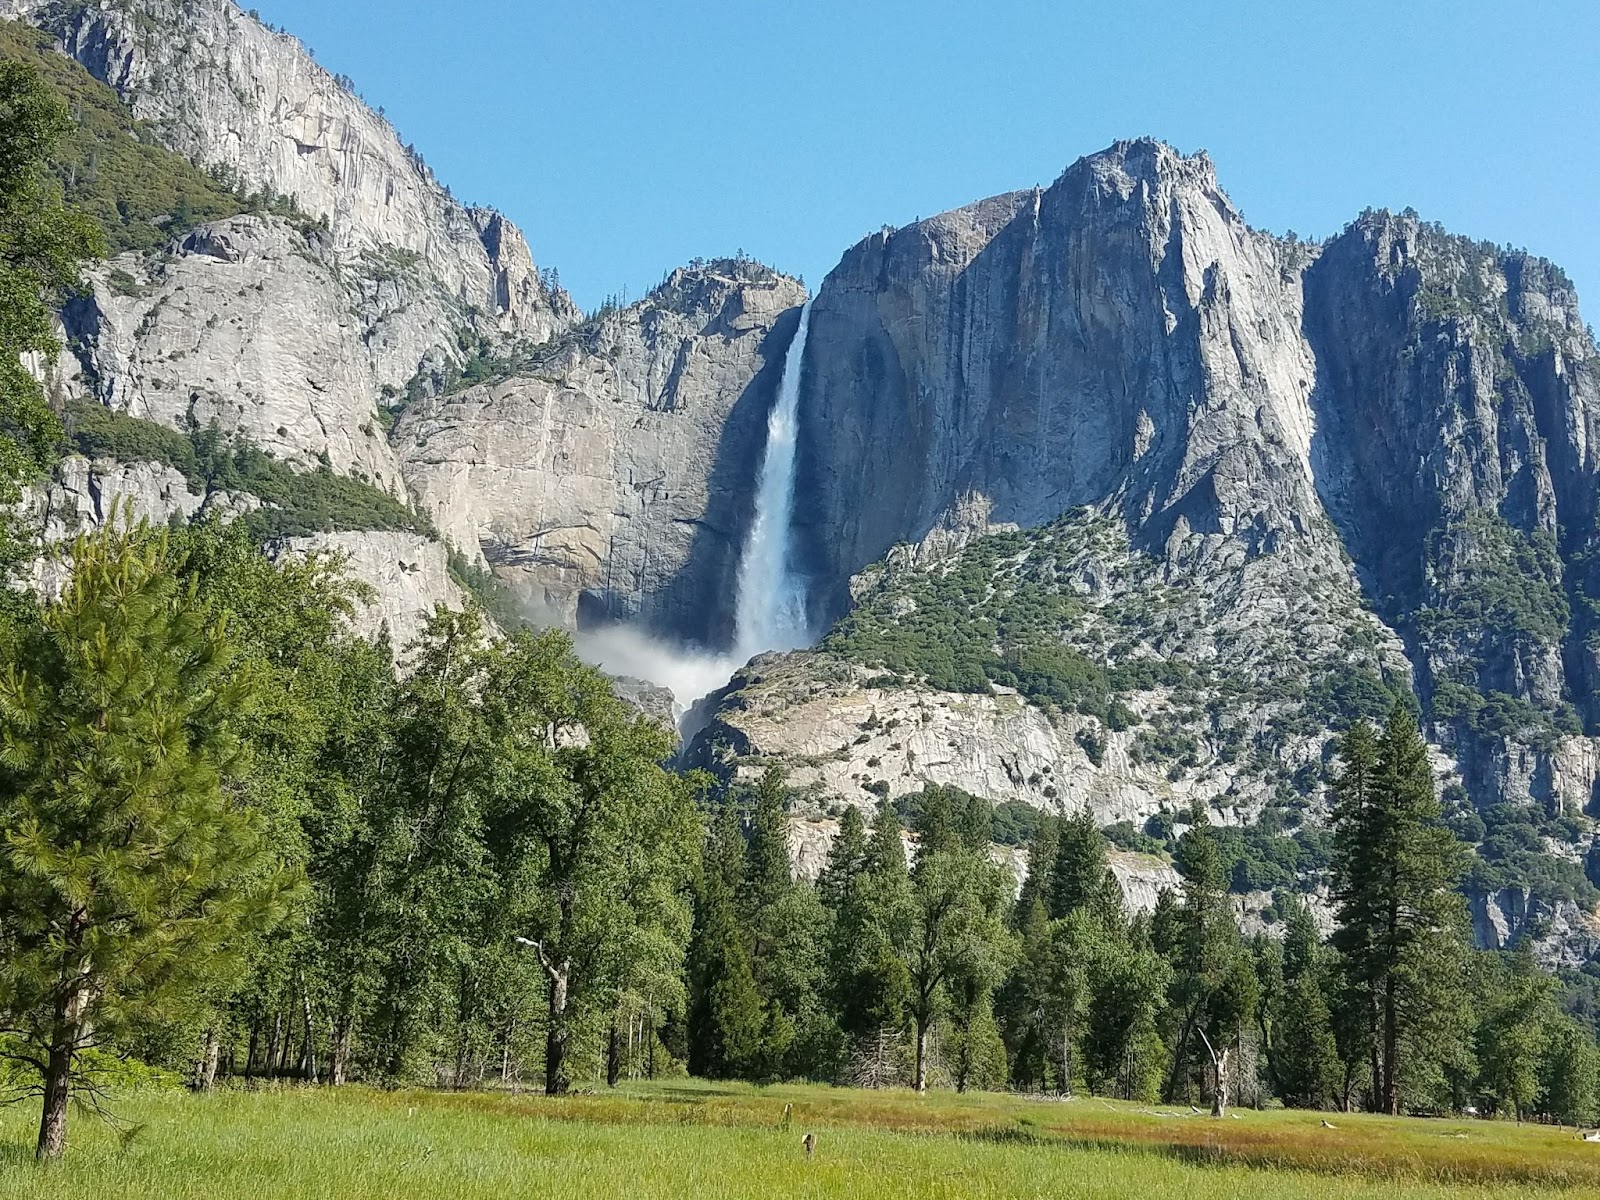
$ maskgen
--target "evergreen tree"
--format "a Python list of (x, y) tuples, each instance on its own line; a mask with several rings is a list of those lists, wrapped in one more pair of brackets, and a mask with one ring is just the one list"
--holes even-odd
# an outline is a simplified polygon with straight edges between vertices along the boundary
[(44, 608), (36, 634), (0, 680), (0, 825), (7, 832), (0, 848), (0, 1008), (20, 1047), (15, 1056), (38, 1072), (43, 1106), (37, 1149), (40, 1159), (56, 1159), (64, 1150), (68, 1104), (87, 1047), (109, 1043), (191, 1002), (201, 988), (237, 968), (249, 932), (274, 920), (289, 889), (257, 813), (240, 804), (232, 789), (244, 766), (236, 727), (251, 697), (251, 683), (228, 673), (234, 651), (222, 622), (175, 576), (165, 539), (111, 527), (72, 544), (73, 575), (60, 600)]
[(768, 767), (757, 786), (747, 844), (744, 880), (740, 890), (745, 918), (751, 926), (757, 939), (756, 958), (762, 957), (762, 915), (779, 904), (793, 887), (790, 864), (788, 824), (783, 805), (784, 793), (784, 774), (778, 767)]
[(1279, 904), (1285, 911), (1285, 935), (1283, 940), (1281, 990), (1276, 997), (1264, 999), (1263, 1008), (1271, 1008), (1271, 1034), (1267, 1049), (1274, 1088), (1287, 1106), (1317, 1108), (1330, 1106), (1340, 1094), (1340, 1063), (1326, 992), (1332, 982), (1317, 929), (1308, 907), (1296, 898), (1283, 897)]
[(744, 841), (735, 812), (726, 808), (714, 821), (705, 843), (697, 890), (694, 927), (690, 949), (690, 1008), (688, 1016), (688, 1063), (691, 1073), (709, 1078), (733, 1078), (753, 1073), (760, 1055), (765, 1016), (749, 958), (748, 933), (740, 917), (737, 899), (744, 875)]
[(1137, 919), (1123, 936), (1107, 936), (1095, 963), (1085, 1017), (1084, 1058), (1091, 1084), (1097, 1091), (1117, 1094), (1128, 1100), (1154, 1100), (1158, 1094), (1167, 1056), (1156, 1024), (1170, 980), (1170, 969), (1151, 943), (1147, 922)]
[(1109, 872), (1104, 838), (1091, 811), (1086, 807), (1060, 822), (1056, 854), (1051, 867), (1048, 886), (1048, 907), (1052, 919), (1060, 919), (1079, 909), (1097, 910), (1097, 915), (1109, 906), (1120, 909), (1121, 897), (1120, 889)]
[(1177, 924), (1171, 1003), (1173, 1019), (1172, 1062), (1167, 1089), (1169, 1100), (1187, 1094), (1196, 1063), (1208, 1063), (1214, 1115), (1222, 1115), (1228, 1102), (1229, 1066), (1257, 1004), (1255, 973), (1235, 924), (1227, 896), (1222, 859), (1207, 812), (1198, 802), (1191, 810), (1191, 825), (1179, 842), (1178, 865), (1184, 879), (1184, 902)]
[(865, 868), (867, 857), (867, 837), (865, 825), (858, 807), (849, 804), (841, 817), (838, 832), (830, 846), (825, 866), (818, 879), (817, 888), (819, 899), (830, 912), (837, 914), (858, 875)]
[(1053, 1037), (1051, 976), (1054, 968), (1052, 931), (1040, 888), (1029, 891), (1025, 883), (1012, 923), (1018, 946), (1017, 960), (996, 999), (997, 1018), (1009, 1053), (1012, 1084), (1028, 1090), (1044, 1088)]
[(914, 1034), (914, 1088), (925, 1092), (928, 1081), (927, 1037), (934, 1025), (962, 997), (959, 1019), (970, 1029), (985, 1010), (1009, 963), (1011, 940), (1003, 919), (1010, 893), (1009, 876), (988, 859), (988, 820), (956, 820), (947, 799), (940, 793), (923, 810), (918, 827), (918, 854), (911, 877), (910, 927), (903, 954), (910, 986), (909, 1008)]
[(1397, 704), (1380, 740), (1361, 720), (1352, 725), (1339, 745), (1343, 762), (1333, 815), (1335, 895), (1338, 925), (1333, 938), (1347, 981), (1347, 1002), (1358, 1006), (1364, 1022), (1375, 1109), (1398, 1114), (1408, 1093), (1423, 1098), (1443, 1089), (1442, 1065), (1459, 1051), (1463, 1028), (1463, 906), (1453, 887), (1459, 872), (1459, 846), (1442, 822), (1426, 748), (1407, 709)]
[(503, 851), (491, 876), (503, 888), (498, 907), (508, 912), (519, 902), (526, 905), (526, 932), (514, 936), (533, 950), (548, 982), (545, 1070), (547, 1094), (559, 1094), (568, 1088), (566, 1062), (575, 1012), (610, 999), (641, 969), (657, 974), (678, 968), (691, 917), (682, 895), (691, 875), (696, 822), (687, 783), (661, 766), (673, 748), (667, 731), (618, 700), (604, 676), (576, 659), (567, 634), (521, 632), (500, 651), (488, 674), (486, 724), (495, 753), (487, 778), (491, 823)]
[(880, 804), (872, 828), (864, 867), (855, 877), (835, 919), (831, 958), (835, 973), (833, 986), (841, 1029), (854, 1043), (858, 1079), (878, 1086), (892, 1077), (891, 1052), (906, 1023), (912, 990), (906, 961), (913, 921), (911, 889), (899, 820), (887, 799)]
[(1060, 818), (1047, 813), (1041, 815), (1028, 845), (1027, 858), (1027, 873), (1021, 885), (1014, 913), (1019, 918), (1029, 910), (1036, 897), (1045, 907), (1048, 918), (1049, 890), (1050, 879), (1059, 850), (1060, 838)]

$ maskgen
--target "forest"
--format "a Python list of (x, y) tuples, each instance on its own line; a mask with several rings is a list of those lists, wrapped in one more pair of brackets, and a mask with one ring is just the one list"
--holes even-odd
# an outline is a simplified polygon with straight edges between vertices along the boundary
[(1244, 938), (1235, 922), (1220, 834), (1200, 808), (1177, 821), (1181, 893), (1163, 892), (1153, 912), (1129, 912), (1107, 862), (1107, 840), (1087, 810), (1036, 821), (1021, 882), (993, 856), (994, 806), (953, 789), (926, 788), (913, 805), (846, 808), (818, 879), (794, 878), (784, 780), (775, 770), (744, 786), (672, 770), (673, 733), (627, 706), (559, 631), (498, 634), (474, 611), (439, 611), (399, 657), (344, 630), (356, 592), (331, 558), (268, 561), (244, 525), (202, 522), (177, 531), (115, 524), (70, 545), (71, 582), (49, 603), (13, 599), (3, 631), (8, 663), (0, 684), (0, 995), (8, 1085), (42, 1097), (41, 1153), (61, 1144), (72, 1092), (98, 1097), (134, 1072), (168, 1073), (203, 1091), (228, 1080), (539, 1087), (551, 1095), (642, 1076), (1071, 1093), (1196, 1103), (1490, 1114), (1584, 1124), (1600, 1103), (1600, 1047), (1525, 946), (1501, 955), (1471, 950), (1460, 881), (1466, 855), (1445, 822), (1422, 738), (1403, 704), (1381, 729), (1357, 720), (1340, 737), (1331, 854), (1336, 927), (1324, 938), (1303, 902), (1281, 895), (1283, 936)]

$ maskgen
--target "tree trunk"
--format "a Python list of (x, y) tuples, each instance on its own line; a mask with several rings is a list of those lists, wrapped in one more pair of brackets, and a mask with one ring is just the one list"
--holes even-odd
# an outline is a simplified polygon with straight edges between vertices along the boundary
[(927, 1089), (926, 1047), (928, 1031), (927, 1021), (922, 1014), (918, 1014), (916, 1022), (915, 1069), (915, 1091), (920, 1094), (925, 1093)]
[[(74, 1059), (81, 1039), (86, 1033), (84, 1016), (90, 997), (85, 982), (88, 973), (86, 965), (79, 968), (76, 979), (65, 988), (56, 1003), (44, 1085), (42, 1110), (35, 1158), (41, 1162), (59, 1161), (65, 1147), (67, 1118)], [(74, 947), (81, 932), (81, 927), (75, 919), (72, 932)]]
[(246, 1081), (250, 1080), (256, 1067), (256, 1058), (259, 1045), (260, 1030), (259, 1021), (252, 1021), (250, 1030), (244, 1074)]
[(621, 1065), (620, 1056), (619, 1033), (615, 1013), (613, 1013), (609, 1028), (606, 1063), (606, 1079), (608, 1087), (615, 1088), (619, 1080)]
[(1391, 1115), (1399, 1115), (1399, 1099), (1397, 1083), (1399, 1050), (1399, 1036), (1395, 979), (1392, 973), (1386, 981), (1384, 1004), (1383, 1041), (1383, 1061), (1384, 1071), (1382, 1095), (1382, 1111)]
[(310, 997), (302, 976), (300, 990), (301, 994), (304, 1026), (304, 1048), (305, 1076), (308, 1082), (314, 1084), (319, 1080), (315, 1056), (315, 1029)]
[(60, 1159), (65, 1147), (71, 1070), (75, 1041), (75, 1033), (58, 1024), (49, 1053), (43, 1097), (43, 1105), (35, 1158), (41, 1162), (52, 1162)]
[(1073, 1092), (1072, 1045), (1072, 1024), (1070, 1018), (1063, 1023), (1061, 1042), (1061, 1091), (1063, 1095), (1071, 1096)]
[(220, 1051), (220, 1042), (217, 1029), (214, 1025), (207, 1028), (203, 1037), (200, 1055), (196, 1061), (191, 1086), (192, 1090), (203, 1092), (210, 1091), (214, 1086)]
[(265, 1073), (270, 1080), (278, 1075), (280, 1065), (279, 1060), (283, 1037), (283, 1018), (281, 1012), (275, 1011), (273, 1015), (273, 1026), (267, 1042), (265, 1065)]
[(1211, 1114), (1212, 1118), (1221, 1118), (1226, 1115), (1228, 1100), (1228, 1066), (1229, 1050), (1225, 1048), (1217, 1055), (1213, 1054), (1214, 1084), (1214, 1093)]
[(647, 1077), (654, 1080), (656, 1072), (656, 1060), (655, 1056), (656, 1040), (656, 1032), (652, 1005), (648, 1011), (648, 1024), (646, 1032), (647, 1043), (646, 1054), (646, 1067)]
[(1383, 1077), (1381, 1053), (1380, 1027), (1376, 994), (1371, 998), (1369, 1016), (1370, 1024), (1369, 1049), (1371, 1074), (1369, 1107), (1370, 1111), (1382, 1111)]
[(343, 1017), (336, 1029), (331, 1054), (330, 1083), (334, 1086), (341, 1086), (346, 1082), (349, 1054), (352, 1037), (352, 1020), (348, 1017)]
[(568, 996), (570, 960), (565, 960), (547, 967), (550, 985), (549, 990), (545, 1075), (545, 1094), (552, 1096), (566, 1094), (571, 1084), (565, 1072), (565, 1058), (570, 1032), (568, 1026)]

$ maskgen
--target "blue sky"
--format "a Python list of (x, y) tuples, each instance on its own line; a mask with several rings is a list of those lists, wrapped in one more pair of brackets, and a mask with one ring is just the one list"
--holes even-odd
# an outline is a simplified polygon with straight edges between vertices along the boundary
[(1222, 184), (1253, 225), (1315, 237), (1334, 232), (1366, 206), (1410, 207), (1460, 233), (1523, 246), (1561, 263), (1579, 286), (1587, 319), (1600, 322), (1600, 10), (1595, 0), (1165, 0), (972, 0), (811, 0), (719, 2), (620, 0), (251, 0), (263, 17), (300, 35), (328, 69), (350, 75), (463, 200), (497, 206), (525, 228), (539, 264), (555, 266), (581, 305), (592, 308), (610, 293), (637, 297), (677, 263), (744, 250), (816, 285), (849, 245), (885, 223), (898, 225), (990, 194), (1052, 181), (1068, 163), (1119, 138), (1149, 134), (1214, 158)]

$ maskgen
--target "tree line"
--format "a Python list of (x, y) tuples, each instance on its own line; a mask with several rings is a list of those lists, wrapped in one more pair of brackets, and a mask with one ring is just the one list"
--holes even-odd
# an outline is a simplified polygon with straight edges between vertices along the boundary
[(907, 827), (886, 799), (871, 818), (847, 806), (816, 882), (795, 877), (785, 782), (776, 770), (742, 789), (672, 771), (673, 735), (623, 702), (560, 632), (496, 634), (475, 611), (438, 610), (401, 658), (348, 632), (344, 621), (361, 592), (330, 558), (268, 561), (243, 526), (206, 522), (170, 531), (114, 524), (69, 546), (71, 576), (56, 600), (13, 604), (0, 624), (0, 826), (0, 1048), (11, 1083), (41, 1096), (40, 1156), (61, 1153), (72, 1091), (95, 1097), (134, 1062), (164, 1068), (203, 1090), (220, 1080), (540, 1087), (547, 1092), (685, 1072), (716, 1079), (810, 1079), (862, 1086), (1004, 1088), (1154, 1100), (1415, 1111), (1467, 1110), (1591, 1122), (1600, 1096), (1600, 1051), (1524, 946), (1501, 956), (1472, 951), (1458, 880), (1464, 855), (1443, 822), (1424, 743), (1404, 706), (1378, 731), (1359, 721), (1341, 736), (1332, 820), (1335, 929), (1325, 939), (1305, 904), (1286, 897), (1283, 936), (1245, 938), (1235, 919), (1216, 830), (1197, 806), (1176, 846), (1182, 892), (1163, 891), (1152, 912), (1129, 912), (1090, 812), (1048, 816), (1035, 827), (1021, 883), (994, 855), (992, 804), (954, 789), (926, 787)]

